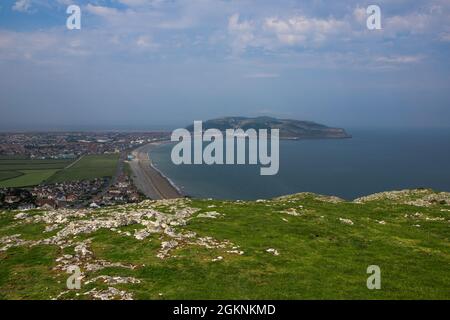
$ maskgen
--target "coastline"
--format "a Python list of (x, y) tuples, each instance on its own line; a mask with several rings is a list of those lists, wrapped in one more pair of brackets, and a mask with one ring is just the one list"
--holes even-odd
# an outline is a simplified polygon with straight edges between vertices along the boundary
[[(172, 187), (177, 190), (178, 193), (183, 197), (187, 196), (181, 189), (181, 188), (176, 185), (173, 181), (172, 179), (171, 179), (166, 175), (151, 161), (150, 156), (149, 157), (150, 166), (156, 171), (171, 184)], [(159, 142), (151, 143), (147, 151), (147, 154), (149, 154), (151, 150), (152, 147), (158, 146), (165, 143), (170, 143), (170, 141), (163, 141)]]
[(133, 171), (133, 180), (136, 186), (144, 195), (153, 200), (170, 199), (182, 198), (184, 196), (180, 189), (166, 176), (157, 168), (153, 164), (149, 155), (151, 148), (162, 143), (160, 142), (151, 142), (132, 151), (133, 159), (129, 161), (131, 170)]

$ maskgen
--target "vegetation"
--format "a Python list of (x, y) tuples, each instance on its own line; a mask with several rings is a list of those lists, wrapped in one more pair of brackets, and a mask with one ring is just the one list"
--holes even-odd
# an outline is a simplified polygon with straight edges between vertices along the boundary
[(55, 160), (51, 159), (45, 160), (16, 159), (8, 158), (4, 158), (0, 159), (0, 187), (24, 187), (37, 185), (44, 182), (50, 183), (90, 179), (114, 176), (119, 158), (119, 154), (108, 154), (106, 155), (91, 155), (85, 156), (78, 161), (68, 160)]
[(57, 169), (61, 169), (69, 165), (74, 160), (28, 160), (19, 159), (15, 160), (0, 160), (0, 171), (17, 170), (36, 170)]
[(0, 160), (12, 160), (19, 159), (23, 160), (30, 159), (29, 157), (22, 155), (0, 155)]
[[(277, 119), (272, 117), (262, 116), (260, 117), (251, 118), (243, 117), (227, 117), (209, 120), (202, 123), (203, 130), (212, 129), (217, 129), (221, 131), (224, 131), (231, 128), (247, 130), (250, 129), (280, 129), (280, 138), (351, 138), (344, 129), (328, 127), (324, 125), (309, 121), (305, 121), (286, 119)], [(194, 131), (194, 126), (192, 124), (186, 128), (190, 131)]]
[(130, 162), (124, 162), (124, 173), (131, 178), (133, 176), (133, 172), (129, 163)]
[(4, 157), (0, 159), (0, 187), (23, 187), (36, 185), (42, 182), (51, 176), (59, 170), (69, 165), (73, 161), (69, 160), (55, 160), (51, 159), (47, 160), (36, 160)]
[(83, 180), (87, 180), (105, 177), (112, 177), (116, 171), (119, 158), (119, 154), (108, 154), (104, 155), (89, 155), (85, 156), (70, 167), (60, 171), (51, 177), (47, 182), (51, 183), (68, 181)]
[[(178, 240), (179, 245), (170, 252), (170, 256), (163, 259), (157, 257), (163, 241), (169, 241), (170, 237), (165, 233), (153, 233), (142, 241), (132, 236), (145, 226), (131, 223), (114, 229), (103, 228), (75, 236), (72, 241), (87, 241), (96, 259), (118, 263), (135, 265), (134, 269), (111, 267), (86, 273), (85, 282), (99, 275), (127, 276), (139, 279), (140, 283), (117, 284), (116, 288), (132, 293), (135, 299), (383, 299), (450, 299), (450, 227), (450, 196), (427, 191), (412, 192), (406, 196), (379, 196), (356, 202), (345, 202), (334, 198), (305, 194), (252, 202), (201, 200), (147, 201), (142, 203), (87, 211), (84, 218), (69, 218), (70, 221), (113, 218), (120, 213), (130, 214), (140, 211), (158, 211), (170, 215), (186, 208), (198, 208), (184, 225), (173, 227), (177, 233), (195, 232), (198, 238), (211, 237), (220, 242), (229, 241), (244, 253), (234, 254), (223, 248), (199, 246), (190, 241)], [(75, 255), (74, 245), (62, 249), (55, 245), (18, 245), (1, 252), (1, 237), (21, 234), (21, 239), (30, 240), (49, 238), (64, 226), (53, 232), (44, 232), (45, 224), (13, 219), (18, 212), (5, 212), (0, 215), (0, 298), (7, 299), (22, 298), (47, 299), (67, 290), (65, 284), (68, 274), (54, 269), (57, 264), (56, 259), (63, 254)], [(74, 291), (61, 295), (63, 299), (90, 299), (88, 291), (94, 288), (106, 290), (110, 286), (99, 279), (83, 286), (76, 296)], [(381, 269), (381, 290), (368, 290), (366, 285), (368, 265), (378, 265)], [(28, 215), (37, 217), (47, 213), (32, 210)], [(214, 218), (201, 216), (213, 211), (220, 214)], [(266, 251), (274, 248), (278, 254)]]
[(16, 171), (0, 171), (0, 181), (1, 181), (9, 179), (15, 178), (22, 175), (23, 173)]
[(54, 170), (22, 170), (20, 176), (11, 179), (0, 181), (0, 187), (15, 187), (17, 188), (37, 185), (44, 181), (56, 173), (58, 170), (52, 169)]

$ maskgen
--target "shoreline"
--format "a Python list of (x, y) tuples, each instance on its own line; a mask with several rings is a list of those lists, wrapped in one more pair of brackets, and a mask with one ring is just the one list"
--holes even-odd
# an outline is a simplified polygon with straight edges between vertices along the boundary
[[(151, 161), (150, 156), (149, 158), (150, 166), (156, 171), (171, 184), (172, 187), (177, 190), (177, 191), (182, 197), (186, 197), (187, 195), (183, 192), (179, 186), (178, 186), (166, 175)], [(150, 153), (150, 149), (155, 146), (157, 146), (165, 143), (169, 143), (171, 141), (160, 141), (162, 142), (151, 143), (151, 147), (150, 145), (147, 151), (147, 154)]]
[(183, 198), (185, 196), (177, 186), (155, 166), (153, 164), (149, 155), (152, 148), (153, 147), (165, 142), (151, 142), (132, 151), (133, 159), (129, 161), (131, 170), (133, 171), (133, 180), (136, 186), (144, 195), (153, 200), (170, 199)]

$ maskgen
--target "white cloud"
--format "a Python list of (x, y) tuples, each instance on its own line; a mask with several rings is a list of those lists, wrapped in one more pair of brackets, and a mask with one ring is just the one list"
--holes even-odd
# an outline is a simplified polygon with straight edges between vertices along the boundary
[[(90, 1), (82, 9), (98, 28), (87, 28), (78, 35), (82, 41), (76, 46), (68, 44), (66, 38), (75, 38), (75, 33), (64, 34), (48, 28), (45, 33), (56, 38), (55, 45), (42, 46), (31, 39), (38, 32), (21, 32), (7, 38), (0, 38), (0, 57), (14, 57), (14, 52), (20, 59), (26, 53), (37, 59), (44, 56), (49, 57), (86, 54), (104, 56), (145, 55), (148, 51), (158, 49), (158, 54), (153, 57), (184, 59), (209, 58), (209, 54), (229, 58), (231, 50), (234, 59), (237, 55), (244, 60), (261, 63), (261, 70), (271, 70), (271, 63), (282, 63), (295, 60), (295, 64), (338, 67), (356, 65), (397, 66), (420, 62), (427, 52), (421, 52), (425, 46), (408, 47), (408, 42), (422, 40), (428, 44), (439, 41), (450, 41), (450, 32), (444, 18), (450, 14), (450, 7), (445, 7), (442, 0), (440, 4), (402, 12), (397, 10), (396, 15), (382, 14), (383, 31), (369, 32), (365, 26), (366, 14), (364, 6), (348, 6), (334, 16), (315, 15), (306, 4), (301, 12), (273, 5), (250, 6), (248, 2), (200, 0), (195, 1), (139, 0), (114, 0), (125, 5), (118, 8), (106, 6), (107, 1)], [(20, 0), (15, 2), (18, 8), (30, 10), (30, 2), (33, 9), (47, 1)], [(277, 74), (263, 73), (247, 74), (238, 73), (247, 78), (272, 78)], [(393, 41), (397, 38), (402, 41), (398, 46), (393, 46)], [(71, 0), (56, 0), (61, 5)], [(263, 65), (267, 58), (269, 66)], [(432, 60), (429, 53), (426, 60)]]
[(264, 27), (268, 30), (274, 32), (279, 41), (283, 44), (290, 45), (294, 45), (303, 44), (301, 45), (319, 44), (323, 42), (331, 35), (336, 35), (348, 30), (348, 23), (343, 21), (337, 20), (333, 18), (325, 19), (310, 18), (302, 15), (298, 15), (287, 19), (271, 18), (267, 18), (264, 23)]
[(361, 24), (365, 22), (367, 20), (367, 16), (366, 9), (358, 6), (353, 11), (353, 16), (356, 21)]
[(423, 58), (422, 56), (416, 55), (399, 55), (395, 56), (384, 56), (378, 57), (375, 59), (377, 62), (391, 64), (407, 64), (416, 63), (420, 62)]
[(251, 73), (253, 74), (248, 74), (243, 77), (247, 78), (276, 78), (280, 77), (280, 75), (276, 73)]
[(349, 23), (333, 18), (324, 19), (314, 18), (310, 18), (303, 15), (295, 15), (287, 18), (269, 17), (258, 20), (242, 20), (237, 13), (229, 17), (228, 24), (228, 32), (230, 36), (231, 47), (234, 54), (242, 54), (248, 47), (260, 48), (265, 50), (274, 51), (287, 47), (300, 45), (306, 47), (313, 47), (323, 45), (329, 38), (344, 35), (351, 31)]
[(86, 9), (89, 13), (106, 18), (114, 16), (120, 13), (119, 12), (117, 9), (103, 6), (96, 6), (89, 3), (86, 7)]
[(121, 3), (127, 6), (132, 7), (138, 7), (153, 6), (157, 6), (164, 3), (167, 0), (117, 0)]
[(142, 49), (146, 49), (153, 50), (158, 48), (159, 46), (155, 43), (153, 41), (151, 37), (146, 35), (141, 35), (143, 36), (139, 36), (136, 40), (136, 44), (138, 48)]
[(120, 3), (130, 6), (141, 6), (146, 5), (152, 2), (153, 1), (145, 0), (119, 0)]
[(70, 0), (57, 0), (58, 3), (65, 6), (70, 6), (68, 5), (74, 4), (74, 1)]
[(255, 38), (253, 31), (253, 27), (252, 22), (248, 21), (240, 22), (240, 15), (237, 13), (229, 17), (228, 24), (228, 31), (232, 38), (232, 42), (231, 46), (234, 53), (242, 53), (251, 43)]
[(445, 32), (440, 35), (440, 40), (444, 42), (450, 42), (450, 32)]
[(17, 0), (14, 4), (12, 8), (12, 10), (20, 12), (27, 12), (30, 10), (31, 6), (31, 0)]
[(429, 30), (432, 25), (433, 17), (430, 15), (422, 13), (416, 13), (412, 14), (401, 16), (386, 17), (383, 28), (387, 33), (391, 34), (406, 33), (417, 34), (421, 34)]

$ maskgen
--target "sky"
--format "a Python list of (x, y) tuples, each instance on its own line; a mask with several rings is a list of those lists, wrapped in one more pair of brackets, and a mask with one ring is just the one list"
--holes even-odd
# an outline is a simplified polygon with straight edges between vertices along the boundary
[[(16, 130), (113, 129), (123, 130), (164, 129), (183, 127), (195, 121), (225, 116), (269, 116), (313, 121), (337, 127), (450, 127), (450, 0), (402, 0), (340, 1), (310, 0), (302, 1), (280, 0), (96, 0), (0, 0), (0, 131)], [(67, 30), (67, 8), (71, 3), (81, 7), (81, 30)], [(381, 8), (381, 30), (368, 30), (366, 8), (374, 3)]]

